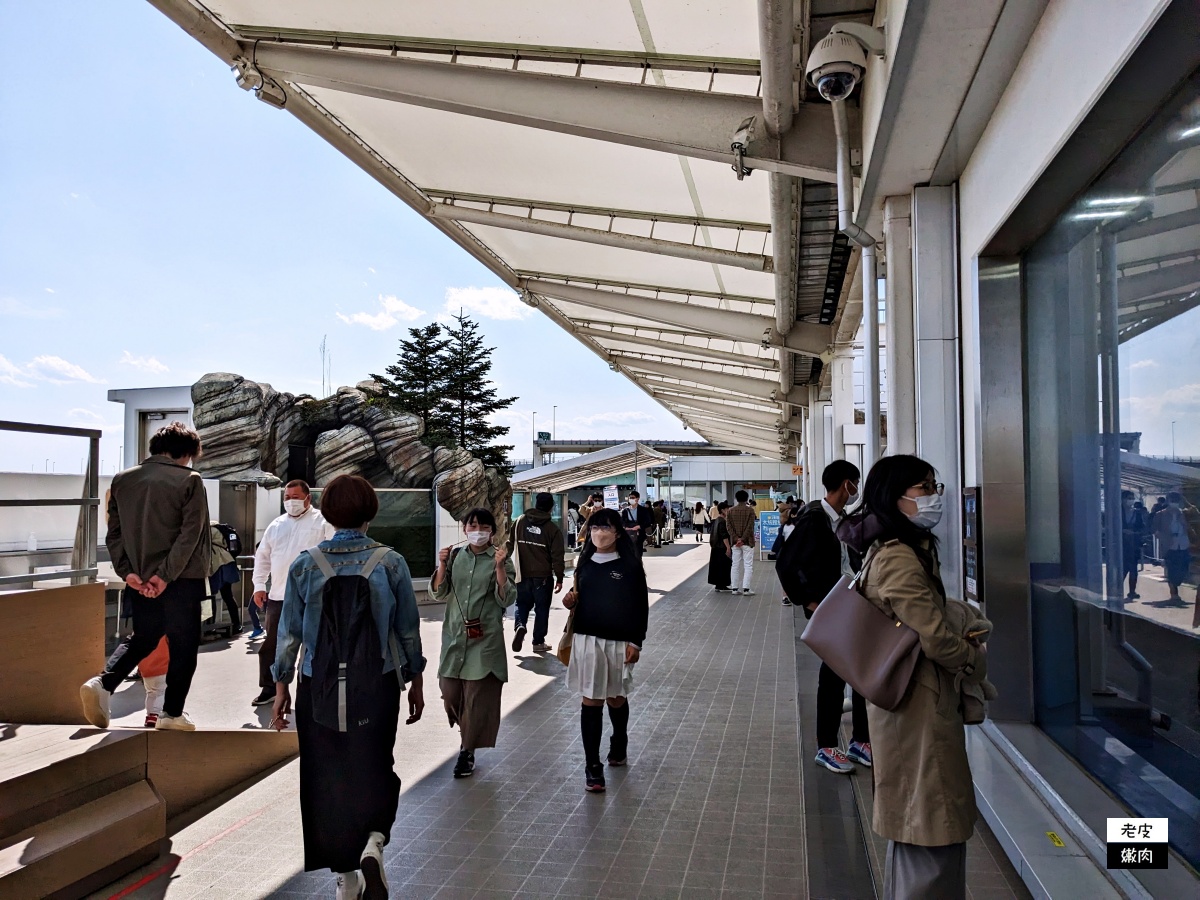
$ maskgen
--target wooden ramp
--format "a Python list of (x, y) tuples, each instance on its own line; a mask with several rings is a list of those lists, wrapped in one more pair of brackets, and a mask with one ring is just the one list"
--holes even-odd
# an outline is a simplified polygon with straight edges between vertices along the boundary
[(79, 897), (156, 858), (173, 822), (193, 810), (211, 805), (246, 787), (257, 776), (298, 754), (295, 732), (233, 731), (162, 732), (121, 729), (107, 731), (56, 725), (0, 724), (0, 897)]

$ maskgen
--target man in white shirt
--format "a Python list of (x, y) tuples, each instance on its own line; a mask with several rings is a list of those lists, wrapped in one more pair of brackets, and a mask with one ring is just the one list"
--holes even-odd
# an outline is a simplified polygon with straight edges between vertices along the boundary
[[(309, 485), (304, 480), (292, 480), (285, 485), (284, 500), (285, 513), (270, 523), (256, 552), (253, 574), (253, 601), (261, 609), (265, 607), (267, 622), (267, 632), (259, 651), (260, 693), (253, 701), (254, 707), (275, 703), (276, 689), (270, 670), (275, 658), (279, 624), (290, 566), (300, 554), (332, 536), (335, 530), (312, 505)], [(271, 584), (269, 594), (267, 589), (268, 577)]]

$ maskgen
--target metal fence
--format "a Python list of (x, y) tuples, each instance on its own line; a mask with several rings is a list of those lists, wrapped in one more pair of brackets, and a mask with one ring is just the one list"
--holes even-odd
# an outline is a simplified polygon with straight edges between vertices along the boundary
[(0, 421), (0, 431), (86, 438), (90, 444), (82, 498), (0, 499), (0, 508), (23, 507), (78, 506), (80, 511), (73, 547), (71, 569), (64, 571), (0, 576), (0, 586), (48, 580), (70, 578), (73, 584), (87, 583), (95, 580), (98, 572), (97, 561), (99, 506), (99, 443), (102, 434), (100, 430), (4, 421)]

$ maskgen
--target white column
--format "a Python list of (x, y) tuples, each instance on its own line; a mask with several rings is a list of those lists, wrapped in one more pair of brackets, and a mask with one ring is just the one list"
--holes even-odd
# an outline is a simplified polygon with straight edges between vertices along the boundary
[(831, 390), (833, 437), (833, 459), (846, 459), (846, 452), (843, 433), (843, 427), (854, 424), (854, 357), (853, 350), (847, 347), (838, 350), (831, 361)]
[(863, 324), (864, 346), (863, 352), (864, 392), (864, 406), (866, 425), (862, 469), (866, 471), (879, 459), (881, 446), (879, 340), (878, 321), (877, 244), (862, 247), (861, 263), (863, 275)]
[(936, 532), (942, 543), (942, 577), (949, 597), (962, 598), (961, 571), (961, 511), (959, 325), (957, 282), (957, 213), (954, 187), (915, 187), (912, 197), (911, 220), (915, 341), (916, 453), (936, 468), (938, 480), (946, 484), (945, 511)]
[(808, 458), (806, 462), (806, 477), (807, 485), (805, 499), (811, 501), (821, 495), (820, 482), (821, 473), (827, 464), (825, 456), (826, 445), (824, 404), (818, 400), (819, 387), (813, 384), (810, 388), (810, 399), (808, 408), (810, 440)]
[(911, 454), (916, 452), (915, 357), (914, 345), (911, 216), (911, 200), (909, 196), (887, 197), (884, 206), (884, 232), (887, 255), (885, 328), (886, 332), (887, 410), (887, 454)]

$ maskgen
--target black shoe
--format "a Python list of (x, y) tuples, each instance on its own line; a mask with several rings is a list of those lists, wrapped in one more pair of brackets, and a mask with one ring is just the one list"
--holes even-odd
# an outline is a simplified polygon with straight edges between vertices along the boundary
[(273, 688), (263, 688), (259, 695), (252, 701), (252, 706), (257, 707), (263, 706), (274, 703), (276, 695), (275, 689)]
[(454, 778), (465, 778), (473, 775), (475, 764), (474, 751), (465, 749), (460, 751), (453, 773)]
[(511, 646), (513, 652), (518, 652), (522, 649), (523, 642), (527, 633), (527, 626), (517, 625), (514, 637)]
[(794, 605), (787, 596), (782, 598), (782, 605), (786, 607), (790, 607)]
[(606, 790), (603, 765), (598, 764), (592, 765), (585, 766), (585, 790), (589, 792), (603, 792)]

